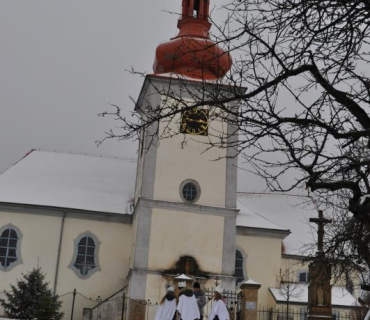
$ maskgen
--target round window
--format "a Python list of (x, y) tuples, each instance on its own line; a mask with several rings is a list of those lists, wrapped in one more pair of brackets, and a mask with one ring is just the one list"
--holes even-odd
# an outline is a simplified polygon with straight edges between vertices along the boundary
[(194, 182), (196, 181), (189, 180), (187, 180), (183, 182), (180, 187), (180, 194), (182, 199), (186, 202), (195, 202), (199, 199), (200, 193), (200, 189), (198, 183)]

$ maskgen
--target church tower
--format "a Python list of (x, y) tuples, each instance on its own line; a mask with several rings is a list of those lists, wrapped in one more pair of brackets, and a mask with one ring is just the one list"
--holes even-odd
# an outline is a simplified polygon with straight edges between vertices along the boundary
[[(227, 121), (218, 118), (214, 106), (212, 110), (207, 106), (190, 107), (201, 95), (207, 99), (207, 95), (222, 94), (227, 95), (231, 87), (220, 84), (220, 79), (230, 70), (232, 61), (230, 55), (225, 52), (210, 39), (209, 0), (182, 0), (182, 15), (178, 22), (179, 34), (168, 42), (159, 45), (156, 51), (153, 74), (146, 76), (136, 107), (137, 111), (144, 121), (148, 121), (161, 110), (164, 112), (180, 110), (176, 115), (155, 121), (142, 132), (138, 163), (133, 220), (134, 230), (134, 242), (129, 279), (128, 296), (133, 299), (157, 301), (165, 294), (166, 285), (176, 285), (174, 277), (177, 273), (184, 273), (195, 280), (201, 281), (202, 285), (213, 285), (216, 277), (226, 289), (235, 286), (234, 274), (235, 264), (237, 173), (236, 150), (224, 146), (236, 141), (235, 129)], [(223, 147), (206, 150), (209, 143)], [(229, 104), (227, 108), (237, 108)]]

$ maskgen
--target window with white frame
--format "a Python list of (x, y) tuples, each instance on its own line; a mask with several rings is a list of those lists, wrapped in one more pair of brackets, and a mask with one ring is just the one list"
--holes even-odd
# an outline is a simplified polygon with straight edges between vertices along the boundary
[(75, 246), (74, 255), (71, 264), (68, 266), (81, 278), (87, 278), (97, 271), (100, 270), (98, 260), (98, 251), (100, 243), (96, 236), (89, 232), (85, 232), (78, 237), (75, 241)]
[(303, 283), (308, 283), (309, 281), (309, 275), (308, 271), (300, 271), (298, 274), (298, 282)]
[(20, 242), (22, 235), (20, 231), (16, 226), (10, 224), (0, 228), (0, 270), (4, 271), (8, 271), (16, 265), (22, 262), (20, 254)]
[(201, 192), (199, 184), (196, 181), (190, 179), (183, 181), (180, 185), (180, 196), (184, 202), (193, 203), (197, 202), (199, 199)]

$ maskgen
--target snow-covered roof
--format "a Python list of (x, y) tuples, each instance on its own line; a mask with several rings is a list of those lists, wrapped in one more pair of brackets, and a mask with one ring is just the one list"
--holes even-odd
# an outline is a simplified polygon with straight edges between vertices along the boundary
[(125, 214), (130, 213), (129, 204), (132, 199), (135, 185), (136, 161), (114, 158), (87, 155), (34, 150), (6, 171), (0, 175), (0, 202), (68, 208), (100, 212)]
[[(34, 150), (6, 171), (0, 175), (0, 202), (46, 206), (102, 212), (125, 214), (131, 213), (129, 207), (132, 202), (135, 184), (136, 166), (136, 160), (78, 154)], [(282, 194), (264, 194), (238, 193), (238, 201), (237, 205), (240, 210), (237, 220), (237, 226), (263, 230), (272, 230), (288, 234), (289, 229), (292, 233), (284, 239), (285, 254), (302, 254), (301, 249), (304, 244), (313, 243), (316, 232), (308, 222), (309, 217), (318, 215), (311, 202), (306, 208), (301, 205), (308, 198)]]
[(261, 229), (278, 230), (286, 230), (287, 228), (274, 223), (264, 216), (259, 213), (258, 211), (254, 211), (245, 200), (246, 200), (243, 194), (242, 195), (238, 195), (237, 206), (240, 211), (237, 217), (237, 226)]
[(261, 284), (251, 279), (249, 279), (245, 281), (241, 284), (257, 285), (261, 285)]
[[(339, 287), (333, 286), (331, 294), (332, 296), (332, 306), (343, 307), (347, 307), (360, 306), (356, 300), (351, 293), (347, 291), (344, 287)], [(291, 290), (290, 303), (297, 303), (308, 304), (308, 284), (301, 284), (297, 283)], [(286, 298), (284, 296), (284, 292), (283, 292), (277, 288), (268, 288), (277, 302), (286, 302)]]
[(294, 195), (270, 193), (266, 194), (244, 193), (238, 192), (238, 207), (240, 210), (237, 220), (237, 226), (260, 229), (281, 230), (289, 230), (292, 232), (283, 241), (285, 252), (286, 254), (299, 255), (304, 254), (303, 249), (304, 245), (315, 243), (316, 231), (309, 222), (309, 218), (318, 216), (311, 200), (307, 197)]

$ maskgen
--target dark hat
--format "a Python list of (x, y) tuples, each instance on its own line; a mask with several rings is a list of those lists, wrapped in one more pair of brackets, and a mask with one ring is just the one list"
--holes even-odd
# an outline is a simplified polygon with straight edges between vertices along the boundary
[(200, 283), (199, 282), (195, 282), (193, 285), (193, 288), (199, 288), (200, 290)]

